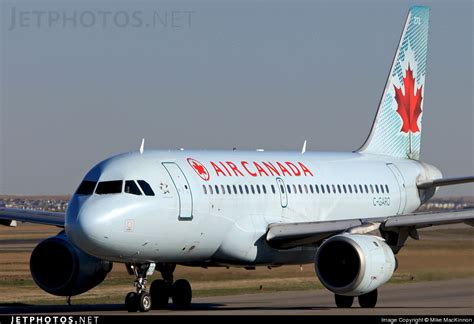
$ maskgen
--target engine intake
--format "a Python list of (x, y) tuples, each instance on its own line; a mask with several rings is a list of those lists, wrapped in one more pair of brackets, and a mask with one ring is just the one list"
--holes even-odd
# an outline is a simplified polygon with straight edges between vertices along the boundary
[(341, 295), (356, 296), (367, 293), (374, 290), (389, 280), (392, 276), (396, 266), (396, 261), (393, 253), (390, 248), (380, 237), (368, 235), (344, 234), (334, 236), (323, 243), (318, 250), (315, 261), (315, 267), (316, 273), (321, 282), (326, 288), (335, 293)]
[(56, 236), (47, 239), (41, 242), (33, 251), (30, 260), (30, 269), (33, 279), (40, 288), (51, 294), (59, 296), (74, 296), (85, 292), (95, 287), (103, 281), (112, 268), (112, 262), (101, 260), (85, 253), (74, 246), (69, 240), (63, 231)]

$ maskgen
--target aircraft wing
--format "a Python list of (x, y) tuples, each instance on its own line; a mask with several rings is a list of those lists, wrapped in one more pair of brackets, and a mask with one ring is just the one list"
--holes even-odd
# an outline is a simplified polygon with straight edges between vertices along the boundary
[(366, 233), (373, 230), (380, 229), (386, 231), (399, 231), (405, 229), (409, 232), (424, 227), (457, 223), (464, 223), (474, 226), (474, 209), (466, 209), (446, 212), (435, 212), (417, 213), (379, 218), (357, 219), (351, 219), (331, 221), (313, 222), (283, 223), (277, 223), (271, 224), (267, 227), (266, 240), (270, 246), (277, 248), (289, 248), (304, 245), (317, 243), (331, 236), (345, 232), (354, 233)]
[(48, 225), (52, 225), (60, 227), (64, 227), (65, 217), (65, 212), (53, 212), (33, 210), (24, 209), (8, 208), (0, 207), (0, 225), (15, 226), (15, 221), (35, 223)]

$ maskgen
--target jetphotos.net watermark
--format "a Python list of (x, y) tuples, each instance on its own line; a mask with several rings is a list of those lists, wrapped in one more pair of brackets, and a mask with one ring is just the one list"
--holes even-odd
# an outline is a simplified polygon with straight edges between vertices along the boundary
[(4, 26), (9, 31), (41, 29), (43, 30), (66, 29), (135, 29), (144, 28), (148, 29), (179, 30), (189, 29), (192, 27), (196, 14), (195, 10), (150, 9), (120, 10), (86, 9), (45, 9), (45, 10), (21, 8), (16, 6), (4, 8), (3, 18), (6, 23)]

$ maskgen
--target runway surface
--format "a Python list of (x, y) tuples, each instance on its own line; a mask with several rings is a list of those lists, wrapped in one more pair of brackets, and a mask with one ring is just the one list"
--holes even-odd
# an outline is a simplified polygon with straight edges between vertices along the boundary
[[(139, 315), (474, 315), (474, 279), (461, 279), (457, 280), (426, 282), (419, 283), (386, 285), (379, 289), (379, 299), (376, 309), (360, 309), (356, 300), (352, 309), (336, 309), (334, 303), (333, 296), (329, 291), (323, 290), (291, 292), (279, 292), (229, 296), (195, 298), (191, 309), (186, 311), (166, 310), (152, 311), (148, 313), (133, 313)], [(131, 315), (125, 311), (123, 305), (114, 304), (108, 305), (56, 305), (50, 306), (19, 305), (15, 306), (9, 305), (0, 305), (0, 314), (85, 314), (108, 315)]]

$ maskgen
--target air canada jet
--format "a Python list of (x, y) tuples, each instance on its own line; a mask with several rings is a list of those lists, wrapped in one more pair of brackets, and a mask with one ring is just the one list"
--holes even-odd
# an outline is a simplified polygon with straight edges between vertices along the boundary
[[(420, 161), (420, 145), (424, 107), (429, 17), (429, 7), (415, 6), (410, 9), (371, 130), (364, 144), (357, 150), (349, 153), (296, 151), (230, 151), (145, 150), (117, 155), (100, 162), (87, 173), (70, 200), (65, 213), (4, 208), (0, 208), (0, 220), (3, 225), (14, 225), (16, 221), (46, 224), (63, 228), (60, 233), (39, 243), (32, 252), (30, 266), (32, 277), (39, 287), (50, 294), (70, 297), (86, 292), (104, 281), (114, 262), (124, 264), (129, 274), (135, 277), (134, 288), (125, 298), (126, 309), (131, 312), (165, 308), (171, 300), (175, 308), (191, 307), (192, 291), (190, 283), (184, 279), (175, 280), (173, 275), (176, 265), (208, 268), (227, 266), (246, 267), (314, 264), (316, 275), (324, 286), (334, 294), (336, 307), (351, 307), (356, 296), (361, 307), (376, 307), (377, 289), (391, 278), (397, 266), (396, 256), (408, 238), (418, 239), (417, 229), (437, 225), (459, 223), (474, 225), (474, 210), (467, 210), (433, 213), (413, 213), (416, 209), (429, 200), (440, 186), (474, 182), (474, 176), (444, 178), (436, 167)], [(148, 285), (147, 278), (158, 270), (163, 277)], [(371, 235), (376, 230), (381, 235)]]

